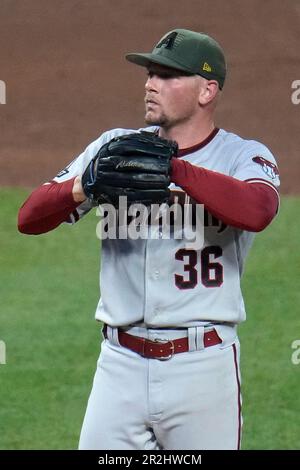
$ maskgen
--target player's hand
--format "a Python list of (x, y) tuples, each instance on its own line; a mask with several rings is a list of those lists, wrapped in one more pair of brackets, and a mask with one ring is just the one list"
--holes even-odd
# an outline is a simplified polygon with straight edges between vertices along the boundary
[(81, 177), (77, 176), (74, 181), (72, 192), (73, 198), (75, 202), (82, 202), (86, 200), (87, 198), (83, 190), (81, 181)]

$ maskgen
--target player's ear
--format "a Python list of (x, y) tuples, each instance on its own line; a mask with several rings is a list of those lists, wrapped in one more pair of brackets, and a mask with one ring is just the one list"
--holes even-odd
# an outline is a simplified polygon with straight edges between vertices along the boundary
[(209, 103), (214, 100), (214, 99), (217, 95), (219, 90), (218, 82), (215, 80), (208, 80), (202, 77), (198, 77), (200, 78), (199, 100), (199, 104), (203, 106)]

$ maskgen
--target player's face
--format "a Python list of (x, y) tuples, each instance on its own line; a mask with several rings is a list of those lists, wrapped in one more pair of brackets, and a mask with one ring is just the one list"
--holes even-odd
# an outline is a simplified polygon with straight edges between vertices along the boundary
[(191, 119), (199, 111), (199, 97), (200, 77), (194, 75), (190, 76), (183, 75), (179, 72), (173, 69), (163, 66), (152, 64), (148, 69), (148, 78), (145, 85), (146, 94), (145, 95), (145, 120), (148, 125), (158, 125), (166, 129), (168, 129)]

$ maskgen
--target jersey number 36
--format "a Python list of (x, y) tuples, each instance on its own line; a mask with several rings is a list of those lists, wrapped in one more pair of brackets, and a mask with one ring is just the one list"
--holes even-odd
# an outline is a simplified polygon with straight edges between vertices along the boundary
[[(213, 261), (216, 259), (221, 257), (223, 253), (221, 246), (208, 246), (203, 249), (200, 255), (201, 277), (201, 283), (206, 287), (218, 287), (222, 285), (223, 281), (223, 267), (221, 263)], [(175, 284), (180, 289), (193, 289), (199, 282), (199, 274), (197, 269), (198, 257), (198, 252), (191, 249), (181, 249), (176, 252), (175, 256), (176, 260), (184, 262), (184, 269), (186, 276), (175, 274)]]

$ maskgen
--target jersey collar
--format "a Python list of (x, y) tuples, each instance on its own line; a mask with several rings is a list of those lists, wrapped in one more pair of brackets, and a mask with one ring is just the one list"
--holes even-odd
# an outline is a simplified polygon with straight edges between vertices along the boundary
[(179, 158), (199, 150), (206, 146), (207, 144), (211, 142), (214, 137), (215, 137), (219, 130), (219, 128), (215, 128), (208, 136), (208, 137), (201, 142), (190, 147), (182, 149), (179, 149), (177, 157), (178, 156)]

